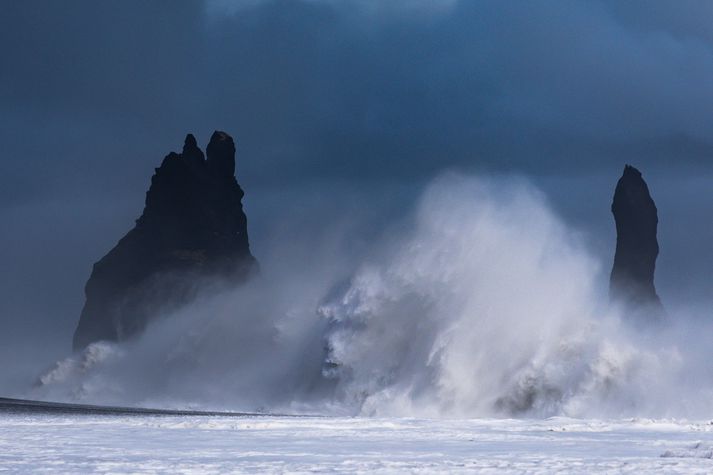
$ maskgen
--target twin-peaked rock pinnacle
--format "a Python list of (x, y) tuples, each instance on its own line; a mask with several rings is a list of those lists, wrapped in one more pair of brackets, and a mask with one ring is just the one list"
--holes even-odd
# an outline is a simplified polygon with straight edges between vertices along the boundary
[(257, 266), (249, 248), (246, 217), (240, 203), (244, 193), (235, 179), (235, 148), (233, 140), (227, 133), (216, 131), (212, 136), (204, 157), (193, 135), (188, 134), (181, 154), (170, 153), (153, 175), (144, 210), (133, 229), (128, 232), (111, 251), (95, 264), (85, 289), (86, 300), (73, 341), (74, 349), (80, 349), (97, 340), (119, 341), (139, 334), (150, 320), (191, 300), (206, 280), (217, 278), (226, 278), (243, 282)]
[(616, 252), (610, 282), (610, 297), (613, 302), (623, 305), (627, 311), (650, 314), (658, 318), (663, 315), (663, 309), (654, 286), (655, 265), (659, 250), (657, 239), (657, 228), (658, 222), (657, 209), (640, 171), (627, 164), (622, 175), (617, 184), (611, 209), (615, 219), (617, 235)]

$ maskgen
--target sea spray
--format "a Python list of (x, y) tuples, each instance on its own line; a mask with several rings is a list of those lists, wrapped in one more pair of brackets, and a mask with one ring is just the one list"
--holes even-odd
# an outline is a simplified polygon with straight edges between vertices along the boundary
[(263, 259), (263, 276), (243, 287), (196, 300), (193, 304), (152, 324), (141, 337), (121, 344), (86, 350), (111, 357), (92, 358), (89, 366), (76, 363), (88, 358), (75, 355), (42, 377), (30, 395), (97, 403), (129, 404), (373, 415), (413, 415), (437, 417), (515, 416), (696, 416), (713, 410), (713, 375), (706, 365), (710, 353), (705, 342), (705, 331), (696, 331), (683, 314), (674, 326), (636, 329), (625, 326), (597, 283), (602, 277), (599, 263), (588, 253), (579, 234), (564, 224), (551, 210), (544, 196), (523, 180), (476, 178), (450, 173), (437, 178), (425, 191), (407, 225), (375, 242), (367, 254), (354, 260), (342, 238), (333, 234), (306, 253), (287, 241)]

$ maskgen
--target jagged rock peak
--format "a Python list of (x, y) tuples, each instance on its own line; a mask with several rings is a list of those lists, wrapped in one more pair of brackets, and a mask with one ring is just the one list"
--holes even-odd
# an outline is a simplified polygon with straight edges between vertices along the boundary
[(198, 146), (195, 137), (189, 133), (186, 137), (184, 143), (183, 149), (181, 155), (186, 161), (192, 164), (200, 166), (204, 161), (204, 155)]
[(655, 264), (659, 251), (657, 236), (658, 217), (656, 206), (640, 171), (631, 165), (626, 165), (616, 187), (611, 209), (615, 219), (617, 235), (616, 251), (610, 281), (610, 297), (612, 301), (624, 306), (627, 311), (661, 317), (663, 310), (654, 285)]
[(641, 191), (646, 190), (640, 196), (643, 198), (653, 201), (650, 196), (646, 182), (644, 180), (640, 171), (632, 165), (626, 164), (621, 178), (618, 184), (621, 183), (624, 185), (622, 189), (630, 193), (635, 190)]
[(181, 154), (169, 153), (152, 177), (143, 212), (132, 229), (101, 259), (95, 264), (85, 289), (86, 299), (74, 337), (74, 349), (80, 349), (95, 341), (101, 340), (120, 341), (139, 334), (151, 320), (191, 301), (206, 282), (215, 283), (217, 279), (231, 283), (244, 282), (258, 266), (249, 249), (247, 220), (242, 208), (243, 191), (234, 178), (234, 142), (225, 132), (215, 132), (211, 140), (206, 161), (193, 135), (187, 134)]
[(235, 172), (235, 146), (232, 137), (226, 133), (221, 131), (215, 131), (211, 137), (210, 141), (206, 149), (208, 163), (211, 168), (222, 174), (232, 176)]
[(188, 148), (190, 149), (197, 148), (197, 142), (193, 134), (189, 133), (188, 133), (184, 141), (184, 151)]

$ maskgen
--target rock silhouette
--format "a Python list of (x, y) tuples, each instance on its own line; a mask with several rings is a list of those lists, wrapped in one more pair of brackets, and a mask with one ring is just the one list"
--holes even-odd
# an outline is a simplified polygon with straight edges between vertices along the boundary
[(192, 300), (208, 280), (228, 279), (232, 282), (245, 281), (258, 265), (250, 252), (246, 220), (241, 201), (244, 194), (235, 177), (235, 146), (232, 138), (224, 132), (215, 131), (206, 149), (206, 159), (192, 134), (187, 135), (182, 153), (170, 153), (156, 170), (147, 193), (144, 211), (133, 229), (124, 236), (113, 249), (95, 264), (85, 288), (86, 299), (73, 340), (74, 350), (81, 349), (93, 342), (101, 340), (120, 341), (139, 334), (149, 321), (168, 310), (176, 308)]
[(640, 171), (627, 164), (622, 175), (617, 184), (611, 209), (615, 219), (617, 235), (616, 251), (610, 281), (610, 298), (613, 302), (623, 305), (626, 310), (638, 314), (646, 314), (657, 318), (663, 316), (663, 308), (654, 286), (655, 265), (659, 250), (657, 239), (657, 228), (658, 222), (657, 209)]

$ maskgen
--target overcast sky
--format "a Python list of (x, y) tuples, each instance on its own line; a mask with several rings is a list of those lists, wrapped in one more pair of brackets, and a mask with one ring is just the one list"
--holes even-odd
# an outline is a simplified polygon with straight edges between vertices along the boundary
[(5, 3), (0, 18), (0, 221), (0, 321), (7, 330), (0, 343), (67, 349), (83, 302), (83, 287), (93, 264), (130, 228), (140, 213), (151, 173), (169, 151), (180, 151), (186, 132), (194, 132), (203, 148), (214, 128), (227, 131), (237, 139), (237, 179), (243, 186), (253, 248), (259, 260), (274, 232), (289, 232), (291, 222), (315, 231), (344, 215), (361, 215), (375, 226), (407, 211), (424, 183), (446, 168), (481, 174), (525, 176), (543, 189), (564, 219), (585, 233), (593, 249), (606, 262), (614, 252), (614, 230), (609, 208), (613, 188), (626, 162), (643, 170), (659, 209), (661, 254), (657, 282), (664, 301), (706, 297), (713, 287), (713, 2), (636, 0), (488, 1), (427, 0), (151, 1), (22, 1)]

